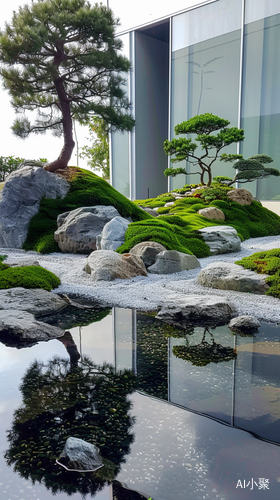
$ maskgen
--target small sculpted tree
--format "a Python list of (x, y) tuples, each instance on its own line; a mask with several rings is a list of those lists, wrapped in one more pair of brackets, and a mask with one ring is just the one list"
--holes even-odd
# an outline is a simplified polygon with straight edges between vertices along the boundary
[[(100, 4), (91, 5), (88, 0), (38, 0), (29, 5), (25, 5), (14, 12), (11, 24), (6, 24), (5, 29), (0, 35), (0, 59), (2, 63), (1, 72), (4, 82), (4, 87), (9, 91), (15, 111), (24, 115), (13, 123), (13, 133), (24, 139), (31, 133), (42, 133), (50, 129), (56, 135), (64, 137), (64, 145), (58, 158), (44, 167), (50, 171), (67, 168), (74, 146), (72, 124), (73, 118), (84, 124), (91, 116), (98, 115), (114, 129), (131, 130), (135, 124), (129, 112), (130, 106), (123, 87), (124, 78), (122, 74), (129, 70), (130, 62), (119, 53), (123, 43), (114, 36), (118, 23), (111, 10)], [(29, 119), (28, 111), (37, 111), (37, 117), (32, 125)]]
[[(236, 182), (241, 183), (251, 182), (259, 179), (263, 179), (272, 176), (280, 176), (280, 173), (278, 169), (271, 167), (265, 167), (265, 164), (273, 162), (273, 160), (270, 156), (262, 154), (257, 154), (252, 156), (245, 160), (240, 154), (241, 158), (232, 166), (237, 170), (237, 172), (233, 179), (219, 177), (219, 181), (223, 182), (229, 186)], [(221, 160), (228, 162), (229, 161), (235, 161), (235, 155), (221, 155)]]
[[(199, 172), (191, 172), (200, 175), (200, 181), (202, 185), (210, 186), (212, 181), (212, 168), (215, 161), (221, 158), (221, 150), (227, 146), (244, 140), (244, 130), (233, 127), (229, 128), (229, 121), (208, 113), (204, 114), (198, 115), (175, 126), (175, 134), (196, 134), (195, 140), (197, 144), (190, 138), (175, 138), (170, 141), (166, 140), (164, 143), (164, 150), (167, 155), (174, 156), (170, 161), (174, 163), (186, 160), (199, 168)], [(188, 174), (185, 168), (180, 167), (178, 168), (167, 168), (164, 173), (167, 176), (175, 176), (181, 173)], [(223, 159), (228, 156), (236, 160), (242, 158), (242, 155), (226, 155), (224, 152)], [(199, 143), (202, 153), (196, 153)], [(217, 135), (211, 135), (214, 131), (218, 131)]]

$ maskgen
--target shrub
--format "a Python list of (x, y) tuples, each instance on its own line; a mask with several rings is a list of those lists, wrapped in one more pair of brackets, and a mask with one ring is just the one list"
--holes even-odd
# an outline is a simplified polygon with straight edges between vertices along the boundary
[(0, 289), (6, 289), (15, 287), (32, 288), (42, 288), (48, 291), (59, 286), (60, 280), (56, 275), (49, 271), (45, 269), (38, 266), (26, 266), (22, 267), (10, 267), (0, 271)]

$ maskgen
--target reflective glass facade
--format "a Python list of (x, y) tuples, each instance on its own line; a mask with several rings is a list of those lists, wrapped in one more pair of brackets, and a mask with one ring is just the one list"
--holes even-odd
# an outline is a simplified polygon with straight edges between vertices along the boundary
[[(230, 146), (226, 152), (240, 152), (246, 157), (259, 153), (269, 154), (274, 160), (273, 166), (279, 169), (280, 163), (280, 6), (279, 0), (212, 0), (199, 6), (193, 7), (159, 22), (136, 29), (129, 34), (133, 42), (130, 55), (133, 66), (131, 77), (131, 91), (130, 96), (137, 125), (127, 144), (123, 146), (117, 136), (112, 138), (112, 157), (113, 185), (119, 189), (115, 179), (122, 176), (121, 169), (129, 170), (130, 198), (135, 199), (151, 197), (184, 184), (198, 181), (198, 176), (191, 174), (191, 167), (187, 166), (188, 176), (180, 175), (170, 180), (169, 187), (163, 173), (169, 162), (162, 152), (163, 140), (174, 137), (175, 125), (196, 115), (208, 112), (229, 120), (231, 125), (245, 128), (245, 140), (243, 144)], [(280, 178), (271, 177), (254, 183), (249, 183), (244, 186), (261, 200), (280, 200)], [(217, 162), (213, 169), (213, 174), (233, 177), (235, 171), (231, 164)], [(124, 160), (120, 166), (114, 160), (114, 150), (122, 149)], [(127, 191), (121, 191), (128, 196)]]

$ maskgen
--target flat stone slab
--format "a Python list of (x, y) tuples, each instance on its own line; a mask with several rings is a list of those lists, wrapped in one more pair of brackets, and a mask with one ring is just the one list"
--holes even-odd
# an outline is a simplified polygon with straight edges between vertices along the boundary
[(229, 322), (234, 312), (234, 309), (228, 300), (214, 295), (210, 296), (204, 295), (190, 295), (176, 294), (176, 298), (172, 295), (166, 294), (164, 298), (164, 302), (160, 310), (156, 316), (159, 319), (185, 328), (190, 323), (205, 323), (213, 325), (221, 325)]
[(20, 287), (0, 290), (0, 310), (11, 310), (9, 309), (25, 311), (36, 316), (39, 315), (53, 313), (63, 308), (67, 305), (67, 301), (52, 293), (42, 289), (27, 289)]
[(246, 292), (258, 294), (265, 294), (269, 287), (265, 281), (268, 275), (264, 274), (258, 274), (253, 271), (246, 269), (239, 265), (226, 262), (216, 262), (209, 265), (199, 273), (198, 280), (200, 284), (207, 287), (225, 290), (232, 290), (242, 292)]
[(56, 338), (62, 337), (65, 333), (63, 329), (36, 320), (33, 314), (25, 311), (13, 309), (8, 310), (2, 309), (0, 312), (0, 334), (3, 333), (16, 337), (19, 341), (45, 341)]

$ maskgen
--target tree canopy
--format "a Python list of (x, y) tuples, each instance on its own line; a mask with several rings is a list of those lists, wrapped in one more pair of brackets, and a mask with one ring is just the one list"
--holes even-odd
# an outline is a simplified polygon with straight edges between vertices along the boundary
[[(99, 116), (114, 129), (131, 130), (135, 123), (129, 112), (130, 106), (124, 90), (124, 74), (129, 70), (130, 62), (119, 53), (123, 43), (114, 36), (118, 23), (111, 10), (100, 4), (91, 5), (88, 0), (38, 0), (29, 5), (25, 5), (13, 14), (12, 20), (0, 34), (0, 50), (1, 72), (4, 82), (4, 87), (9, 91), (15, 111), (23, 116), (15, 120), (13, 127), (14, 133), (23, 139), (31, 133), (43, 133), (50, 128), (56, 136), (64, 135), (64, 145), (58, 159), (44, 167), (51, 171), (66, 167), (70, 159), (74, 146), (72, 127), (72, 120), (77, 119), (80, 123), (87, 122), (92, 115)], [(34, 122), (30, 122), (30, 111), (37, 111), (37, 116)]]
[[(194, 173), (200, 174), (200, 182), (204, 185), (210, 186), (212, 179), (212, 167), (215, 161), (221, 157), (220, 151), (225, 147), (244, 140), (244, 130), (236, 127), (228, 127), (229, 121), (221, 118), (210, 113), (198, 115), (175, 126), (175, 134), (197, 134), (194, 143), (191, 138), (173, 138), (171, 141), (167, 140), (164, 143), (164, 150), (167, 155), (174, 156), (171, 160), (172, 163), (179, 162), (185, 160), (198, 167), (199, 171)], [(181, 173), (188, 174), (185, 168), (180, 167), (175, 169), (171, 168), (166, 169), (164, 173), (167, 176), (174, 176)], [(236, 160), (243, 157), (241, 155), (229, 155)], [(196, 152), (199, 143), (201, 152)], [(214, 131), (218, 131), (217, 135), (211, 135)], [(223, 157), (229, 156), (224, 153)]]
[[(271, 167), (264, 167), (265, 164), (273, 162), (273, 160), (270, 156), (263, 154), (257, 154), (252, 156), (245, 160), (241, 154), (240, 159), (234, 163), (233, 168), (237, 169), (237, 172), (233, 179), (225, 178), (220, 180), (228, 185), (232, 185), (236, 182), (241, 183), (251, 182), (260, 179), (266, 178), (272, 176), (280, 176), (280, 173), (278, 169)], [(221, 160), (228, 161), (235, 161), (234, 155), (221, 155)]]
[(109, 139), (108, 126), (102, 118), (94, 116), (89, 124), (90, 138), (92, 142), (92, 146), (85, 146), (82, 148), (82, 152), (80, 156), (88, 159), (88, 165), (95, 171), (99, 171), (104, 179), (109, 179), (110, 175), (109, 154)]

